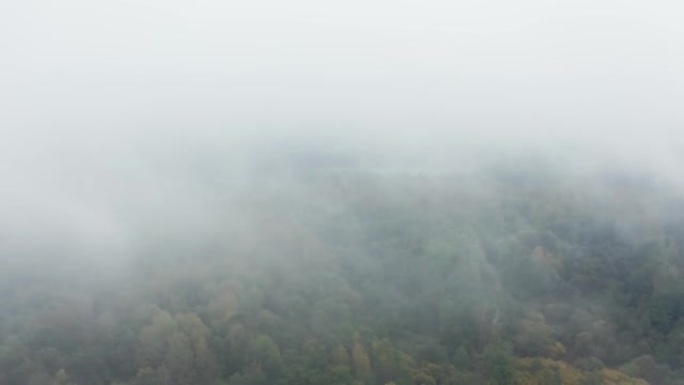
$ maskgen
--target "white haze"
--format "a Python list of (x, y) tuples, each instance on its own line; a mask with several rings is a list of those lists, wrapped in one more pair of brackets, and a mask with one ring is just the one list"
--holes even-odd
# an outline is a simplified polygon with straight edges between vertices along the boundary
[[(471, 160), (500, 153), (543, 152), (582, 170), (600, 161), (656, 171), (678, 183), (684, 123), (684, 5), (674, 1), (342, 1), (164, 1), (21, 0), (0, 3), (0, 204), (4, 241), (33, 243), (37, 232), (90, 240), (96, 248), (125, 247), (131, 230), (121, 224), (121, 214), (145, 210), (166, 220), (204, 221), (217, 197), (203, 186), (192, 184), (192, 159), (241, 170), (245, 157), (266, 155), (280, 143), (289, 146), (304, 141), (322, 151), (355, 151), (399, 158), (424, 166), (450, 165), (461, 151), (471, 153)], [(166, 211), (173, 205), (175, 216)]]

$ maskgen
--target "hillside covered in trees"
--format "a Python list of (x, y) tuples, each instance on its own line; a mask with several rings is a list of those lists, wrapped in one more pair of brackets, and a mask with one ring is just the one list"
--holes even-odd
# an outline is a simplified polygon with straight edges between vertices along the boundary
[[(85, 246), (55, 234), (55, 239), (8, 236), (0, 243), (0, 384), (55, 385), (480, 385), (684, 385), (684, 200), (677, 190), (657, 179), (609, 172), (594, 176), (545, 171), (542, 166), (521, 171), (501, 165), (476, 173), (431, 173), (367, 170), (333, 162), (322, 167), (301, 167), (289, 173), (275, 173), (241, 179), (237, 189), (218, 172), (170, 185), (144, 203), (158, 207), (156, 214), (139, 213), (138, 207), (118, 207), (127, 229), (125, 246), (112, 251), (97, 238)], [(170, 192), (198, 197), (197, 190), (206, 192), (199, 203), (170, 207), (161, 199)]]

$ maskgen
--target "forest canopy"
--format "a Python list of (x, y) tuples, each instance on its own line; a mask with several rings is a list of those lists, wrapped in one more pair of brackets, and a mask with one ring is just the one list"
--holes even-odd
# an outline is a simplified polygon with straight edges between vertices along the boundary
[(342, 158), (319, 154), (257, 166), (262, 173), (229, 190), (230, 177), (218, 171), (187, 174), (183, 188), (206, 192), (200, 205), (185, 207), (160, 205), (171, 213), (125, 211), (129, 233), (125, 247), (117, 248), (117, 263), (105, 263), (111, 252), (75, 242), (6, 242), (2, 250), (3, 268), (0, 274), (0, 384), (187, 385), (289, 384), (296, 385), (405, 385), (482, 384), (493, 385), (684, 384), (684, 287), (680, 276), (683, 266), (684, 222), (680, 214), (684, 200), (677, 189), (659, 180), (613, 170), (591, 175), (566, 173), (541, 163), (497, 162), (476, 173), (416, 172), (360, 167)]

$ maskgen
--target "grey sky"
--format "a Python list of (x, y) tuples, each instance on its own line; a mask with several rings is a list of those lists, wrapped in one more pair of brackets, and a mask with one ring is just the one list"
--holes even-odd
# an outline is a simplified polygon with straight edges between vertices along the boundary
[(0, 11), (0, 71), (3, 130), (36, 129), (41, 133), (74, 130), (119, 136), (123, 130), (162, 130), (171, 136), (175, 130), (210, 133), (216, 130), (291, 130), (295, 127), (345, 132), (368, 129), (412, 136), (450, 133), (507, 136), (604, 138), (610, 133), (622, 136), (623, 141), (656, 133), (681, 136), (684, 83), (683, 6), (677, 2), (611, 1), (302, 1), (143, 1), (28, 0), (4, 2)]

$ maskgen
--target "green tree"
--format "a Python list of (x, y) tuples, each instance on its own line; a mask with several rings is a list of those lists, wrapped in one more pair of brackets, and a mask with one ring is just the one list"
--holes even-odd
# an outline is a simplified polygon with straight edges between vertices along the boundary
[(280, 350), (277, 344), (273, 341), (271, 337), (267, 335), (259, 335), (252, 343), (250, 349), (250, 355), (253, 364), (257, 365), (262, 369), (264, 374), (270, 379), (276, 379), (281, 375), (283, 368), (283, 362)]
[(493, 380), (495, 385), (514, 385), (513, 360), (512, 349), (508, 344), (502, 343), (495, 343), (486, 347), (484, 354), (487, 364), (488, 371), (487, 374)]

